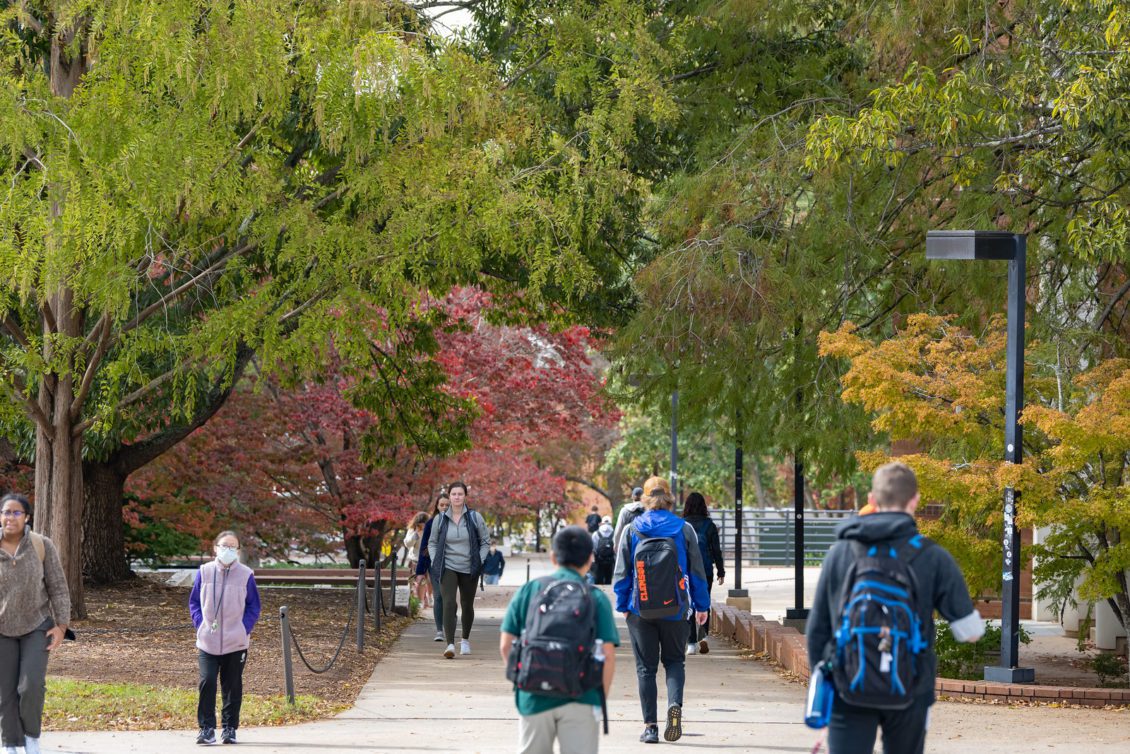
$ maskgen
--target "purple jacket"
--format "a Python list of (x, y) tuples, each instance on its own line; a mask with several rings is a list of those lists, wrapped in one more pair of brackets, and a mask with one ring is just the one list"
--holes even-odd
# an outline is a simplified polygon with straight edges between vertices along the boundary
[(260, 614), (261, 605), (252, 570), (238, 561), (225, 570), (214, 560), (203, 565), (197, 572), (189, 599), (190, 614), (197, 629), (197, 648), (209, 654), (220, 655), (245, 650), (249, 647), (249, 636)]

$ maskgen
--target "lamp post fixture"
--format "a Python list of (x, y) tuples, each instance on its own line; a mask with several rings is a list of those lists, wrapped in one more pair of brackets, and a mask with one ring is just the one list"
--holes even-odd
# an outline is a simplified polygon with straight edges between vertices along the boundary
[[(1023, 395), (1026, 252), (1026, 235), (1003, 232), (959, 230), (927, 232), (926, 255), (929, 260), (1001, 260), (1009, 262), (1007, 316), (1005, 429), (1005, 460), (1017, 464), (1022, 463), (1022, 436), (1018, 419), (1023, 406)], [(1000, 665), (984, 667), (984, 678), (988, 681), (1016, 683), (1030, 683), (1035, 681), (1034, 669), (1019, 667), (1020, 557), (1020, 532), (1015, 522), (1020, 493), (1009, 486), (1004, 491), (1004, 526), (1002, 542), (1002, 635)]]

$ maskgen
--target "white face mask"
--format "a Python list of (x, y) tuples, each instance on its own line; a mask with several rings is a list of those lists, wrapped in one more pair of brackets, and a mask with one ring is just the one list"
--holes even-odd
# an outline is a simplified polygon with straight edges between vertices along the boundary
[(229, 565), (236, 561), (238, 557), (238, 551), (234, 548), (221, 546), (217, 548), (217, 558), (223, 565)]

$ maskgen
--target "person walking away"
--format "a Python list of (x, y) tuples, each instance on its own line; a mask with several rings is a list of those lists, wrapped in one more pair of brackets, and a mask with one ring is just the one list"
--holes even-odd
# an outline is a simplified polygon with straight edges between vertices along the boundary
[(26, 754), (39, 754), (42, 716), (46, 690), (46, 673), (49, 654), (60, 646), (70, 622), (71, 605), (68, 588), (58, 552), (51, 540), (31, 530), (31, 504), (27, 498), (17, 493), (7, 493), (0, 500), (0, 642), (0, 736), (5, 754), (16, 754), (17, 747), (23, 746)]
[(443, 654), (448, 659), (454, 658), (454, 641), (457, 603), (455, 594), (458, 590), (458, 607), (461, 614), (462, 636), (460, 647), (460, 655), (471, 655), (470, 633), (473, 625), (475, 591), (482, 564), (489, 551), (491, 541), (489, 531), (481, 515), (466, 506), (467, 487), (463, 482), (454, 482), (448, 486), (449, 509), (437, 518), (438, 524), (433, 526), (433, 536), (429, 543), (432, 573), (438, 578), (443, 604), (443, 630), (447, 645)]
[(616, 554), (614, 530), (611, 524), (611, 517), (604, 516), (601, 525), (592, 536), (594, 555), (593, 569), (595, 573), (594, 583), (600, 585), (608, 585), (612, 583), (612, 577), (615, 564)]
[[(404, 545), (406, 552), (406, 559), (407, 567), (411, 573), (415, 574), (420, 556), (421, 541), (424, 527), (428, 520), (428, 515), (424, 512), (418, 512), (412, 518), (404, 538)], [(413, 587), (413, 591), (423, 609), (430, 607), (429, 596), (425, 587), (426, 581), (415, 577)]]
[[(817, 673), (822, 662), (832, 660), (836, 690), (828, 731), (829, 754), (871, 754), (878, 727), (882, 726), (884, 754), (918, 754), (923, 753), (930, 707), (935, 700), (936, 655), (933, 615), (936, 609), (948, 622), (956, 640), (975, 643), (984, 633), (984, 623), (972, 603), (962, 573), (949, 552), (919, 534), (913, 517), (920, 500), (915, 473), (903, 463), (888, 463), (875, 471), (869, 500), (876, 505), (875, 513), (850, 518), (837, 528), (837, 539), (824, 562), (807, 626), (807, 648), (810, 667)], [(879, 603), (890, 607), (881, 611), (858, 608)]]
[(440, 642), (444, 640), (442, 617), (442, 599), (440, 587), (437, 578), (431, 571), (431, 557), (429, 553), (429, 546), (434, 524), (439, 515), (448, 509), (450, 503), (444, 489), (436, 498), (433, 504), (431, 514), (432, 518), (425, 524), (421, 537), (420, 554), (415, 571), (417, 584), (423, 587), (432, 597), (433, 618), (436, 631), (434, 641)]
[(625, 615), (636, 665), (638, 689), (645, 728), (639, 739), (645, 743), (658, 743), (656, 675), (660, 661), (664, 665), (668, 706), (664, 739), (672, 743), (682, 736), (682, 709), (685, 678), (685, 649), (688, 637), (686, 618), (693, 611), (699, 625), (705, 623), (710, 606), (707, 581), (693, 527), (671, 512), (675, 502), (667, 488), (665, 479), (653, 477), (645, 481), (642, 502), (647, 509), (626, 528), (620, 544), (613, 579), (617, 611)]
[[(638, 486), (632, 489), (631, 501), (622, 506), (619, 512), (614, 530), (614, 540), (617, 551), (619, 551), (622, 533), (627, 526), (637, 517), (643, 514), (645, 509), (641, 500), (645, 490)], [(670, 495), (669, 482), (663, 489)], [(659, 477), (651, 477), (656, 480)]]
[[(611, 606), (602, 591), (589, 588), (583, 581), (593, 562), (591, 536), (578, 525), (561, 529), (552, 540), (551, 561), (559, 569), (549, 576), (529, 581), (511, 599), (501, 626), (500, 651), (508, 676), (515, 684), (515, 702), (520, 716), (518, 754), (553, 754), (555, 739), (559, 744), (561, 754), (596, 754), (599, 744), (599, 732), (594, 707), (605, 707), (615, 671), (615, 648), (620, 642)], [(585, 665), (590, 672), (582, 678), (574, 657), (568, 657), (562, 647), (583, 646)]]
[(591, 534), (596, 532), (600, 525), (602, 520), (598, 506), (594, 504), (591, 509), (590, 513), (586, 516), (585, 523), (589, 533)]
[(483, 562), (482, 571), (484, 576), (484, 580), (487, 585), (498, 585), (505, 568), (505, 560), (502, 554), (492, 542), (487, 555)]
[(238, 536), (232, 531), (222, 531), (214, 541), (215, 560), (203, 565), (197, 572), (189, 598), (189, 611), (196, 630), (196, 646), (198, 650), (199, 690), (197, 716), (199, 731), (196, 742), (200, 744), (215, 744), (217, 674), (222, 694), (222, 744), (236, 744), (242, 699), (242, 681), (251, 635), (261, 611), (261, 604), (252, 570), (239, 561), (240, 544)]
[[(718, 529), (710, 517), (704, 496), (697, 492), (690, 492), (684, 504), (683, 518), (695, 531), (706, 577), (708, 596), (712, 588), (715, 572), (717, 572), (717, 584), (723, 585), (725, 577), (725, 568)], [(708, 653), (709, 645), (706, 637), (709, 635), (710, 622), (709, 613), (705, 625), (699, 626), (693, 617), (688, 622), (688, 635), (687, 654)]]

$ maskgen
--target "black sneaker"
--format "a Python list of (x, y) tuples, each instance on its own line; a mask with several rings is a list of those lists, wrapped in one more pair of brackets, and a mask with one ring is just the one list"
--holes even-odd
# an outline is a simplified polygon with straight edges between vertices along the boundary
[(669, 742), (675, 742), (682, 736), (681, 715), (681, 705), (671, 705), (668, 710), (667, 715), (667, 724), (664, 733), (664, 739)]
[(645, 728), (639, 739), (642, 743), (655, 744), (659, 743), (658, 729), (658, 725), (647, 725)]
[(196, 739), (197, 744), (205, 745), (216, 744), (216, 739), (214, 728), (202, 728), (199, 733)]
[(236, 744), (236, 731), (232, 728), (224, 728), (222, 732), (221, 738), (222, 744)]

